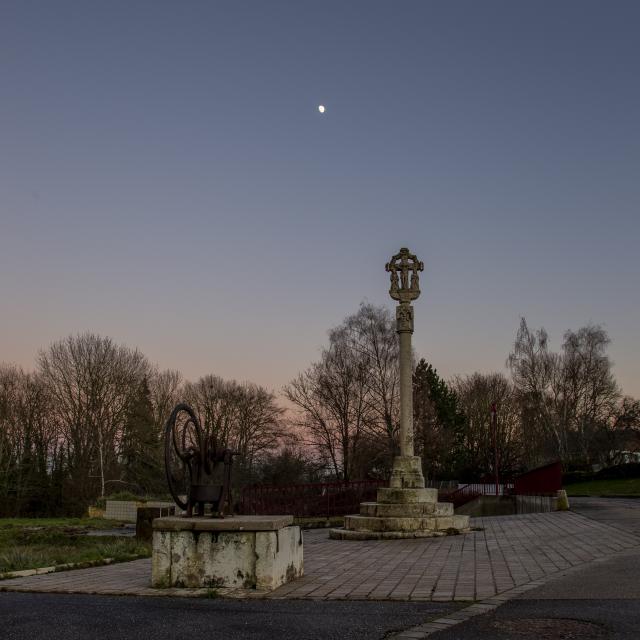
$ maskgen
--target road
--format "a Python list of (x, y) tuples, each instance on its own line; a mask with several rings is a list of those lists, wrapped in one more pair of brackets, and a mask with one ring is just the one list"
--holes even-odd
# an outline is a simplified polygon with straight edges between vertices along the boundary
[[(435, 640), (545, 640), (549, 639), (580, 640), (600, 639), (615, 640), (637, 640), (640, 636), (640, 549), (633, 549), (604, 561), (591, 564), (584, 568), (571, 570), (563, 576), (508, 602), (489, 614), (475, 617), (446, 631), (438, 632), (429, 637)], [(625, 499), (583, 498), (572, 500), (572, 509), (585, 516), (636, 534), (640, 536), (640, 500)]]
[(275, 638), (287, 640), (373, 640), (382, 638), (390, 632), (417, 625), (451, 611), (456, 607), (450, 603), (366, 602), (281, 600), (277, 601), (257, 600), (234, 601), (218, 599), (118, 597), (104, 596), (26, 593), (0, 593), (0, 638), (11, 640), (155, 640), (181, 639), (198, 640), (271, 640)]

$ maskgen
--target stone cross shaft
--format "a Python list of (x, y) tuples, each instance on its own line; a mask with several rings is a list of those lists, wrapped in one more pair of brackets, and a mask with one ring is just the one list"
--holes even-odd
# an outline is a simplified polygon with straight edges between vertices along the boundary
[(405, 457), (414, 456), (413, 437), (412, 361), (411, 336), (413, 332), (413, 309), (411, 302), (419, 297), (420, 293), (418, 272), (424, 270), (424, 264), (406, 248), (401, 248), (399, 253), (393, 256), (391, 260), (386, 265), (386, 271), (390, 273), (390, 297), (399, 302), (396, 311), (397, 331), (399, 335), (400, 385), (400, 456)]

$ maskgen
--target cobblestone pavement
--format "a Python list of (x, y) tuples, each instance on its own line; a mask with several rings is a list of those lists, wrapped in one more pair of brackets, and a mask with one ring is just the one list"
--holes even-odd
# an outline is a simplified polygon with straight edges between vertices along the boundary
[(331, 541), (319, 536), (305, 538), (305, 577), (278, 589), (270, 597), (424, 600), (481, 600), (560, 571), (640, 544), (640, 537), (570, 512), (550, 513), (473, 519), (472, 526), (485, 529), (465, 535), (438, 538), (389, 541)]
[[(377, 541), (330, 541), (326, 530), (305, 531), (305, 576), (270, 593), (219, 590), (220, 594), (235, 597), (377, 600), (450, 601), (483, 600), (513, 589), (535, 584), (548, 576), (640, 545), (640, 536), (572, 512), (562, 512), (473, 519), (472, 526), (483, 528), (466, 535), (420, 539)], [(20, 591), (138, 595), (201, 595), (205, 590), (151, 589), (150, 584), (150, 560), (141, 560), (115, 565), (0, 581), (0, 590)]]

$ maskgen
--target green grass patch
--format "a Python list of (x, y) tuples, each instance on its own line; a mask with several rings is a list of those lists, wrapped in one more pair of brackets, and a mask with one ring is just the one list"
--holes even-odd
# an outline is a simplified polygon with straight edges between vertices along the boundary
[(626, 496), (640, 496), (640, 478), (627, 478), (620, 479), (594, 480), (570, 484), (564, 487), (567, 492), (568, 496), (611, 496), (615, 495)]
[(135, 557), (151, 556), (151, 546), (132, 537), (100, 536), (87, 536), (86, 533), (92, 529), (107, 529), (121, 527), (121, 523), (102, 519), (72, 518), (15, 519), (3, 518), (0, 522), (0, 573), (72, 563), (89, 563), (111, 558), (117, 561), (129, 560)]

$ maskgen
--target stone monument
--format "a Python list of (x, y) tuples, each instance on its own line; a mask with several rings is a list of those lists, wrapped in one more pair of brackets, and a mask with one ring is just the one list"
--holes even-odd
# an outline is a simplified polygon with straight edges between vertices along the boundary
[(413, 436), (413, 397), (412, 378), (413, 372), (411, 338), (414, 327), (414, 311), (411, 303), (420, 295), (418, 272), (424, 270), (424, 264), (405, 247), (386, 264), (386, 271), (390, 273), (390, 296), (399, 303), (396, 309), (396, 330), (399, 336), (400, 414), (399, 444), (400, 454), (394, 457), (389, 486), (378, 490), (376, 503), (361, 503), (359, 515), (346, 515), (344, 529), (331, 529), (330, 537), (336, 539), (387, 539), (421, 537), (452, 534), (469, 530), (469, 517), (454, 515), (452, 503), (437, 503), (438, 489), (426, 488), (422, 470), (421, 458), (414, 455)]
[(292, 515), (259, 516), (231, 515), (231, 465), (234, 452), (228, 449), (218, 450), (212, 435), (203, 430), (196, 414), (190, 406), (180, 403), (174, 409), (165, 428), (165, 468), (169, 489), (178, 507), (186, 512), (184, 516), (157, 518), (153, 520), (152, 587), (256, 589), (270, 590), (303, 575), (303, 542), (300, 527), (294, 525)]

